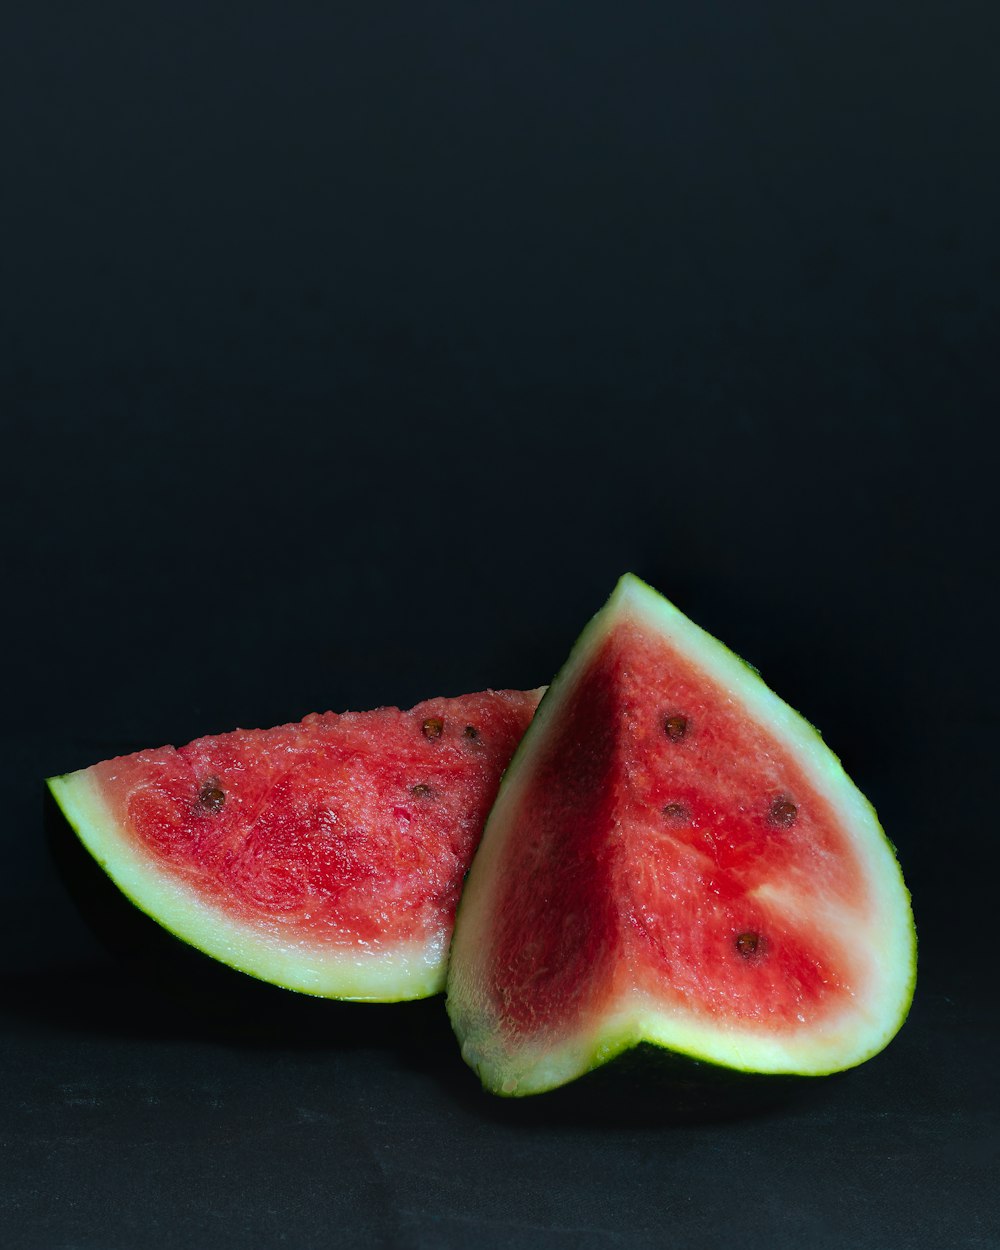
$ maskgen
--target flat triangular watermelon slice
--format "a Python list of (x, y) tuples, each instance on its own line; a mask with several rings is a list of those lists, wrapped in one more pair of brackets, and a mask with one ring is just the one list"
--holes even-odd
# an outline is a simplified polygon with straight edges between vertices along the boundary
[(637, 578), (626, 574), (603, 610), (591, 621), (546, 695), (503, 781), (460, 901), (448, 977), (448, 1009), (467, 1061), (490, 1090), (507, 1095), (532, 1094), (560, 1086), (634, 1047), (652, 1046), (719, 1067), (754, 1073), (820, 1075), (857, 1065), (885, 1047), (905, 1020), (915, 979), (915, 938), (909, 900), (896, 859), (871, 809), (812, 726), (774, 695), (752, 669)]
[(542, 692), (490, 692), (426, 701), (408, 711), (386, 708), (364, 713), (314, 714), (295, 724), (205, 737), (177, 750), (169, 746), (113, 759), (48, 781), (52, 794), (87, 849), (130, 900), (167, 930), (216, 959), (270, 983), (320, 996), (384, 1002), (423, 997), (441, 990), (458, 893), (503, 772), (533, 713)]

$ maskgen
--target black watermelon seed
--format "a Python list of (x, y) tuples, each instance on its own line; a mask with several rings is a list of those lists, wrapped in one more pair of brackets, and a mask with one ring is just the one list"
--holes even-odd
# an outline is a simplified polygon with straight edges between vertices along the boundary
[(422, 725), (422, 732), (425, 737), (431, 739), (436, 739), (440, 737), (443, 731), (444, 723), (440, 718), (433, 717), (425, 720)]
[(199, 795), (198, 802), (204, 810), (215, 813), (219, 812), (225, 804), (226, 796), (214, 780), (204, 785)]
[(690, 810), (684, 803), (669, 803), (662, 810), (662, 814), (672, 820), (677, 821), (684, 821), (689, 820), (691, 815)]
[(473, 725), (467, 725), (463, 732), (463, 737), (470, 739), (475, 739), (479, 737), (479, 732)]
[(679, 741), (685, 737), (688, 729), (688, 717), (678, 714), (672, 714), (664, 719), (663, 726), (668, 738), (673, 741)]
[(738, 935), (735, 942), (737, 951), (745, 958), (749, 959), (759, 953), (762, 949), (762, 942), (760, 937), (757, 933), (748, 931)]
[(785, 797), (779, 797), (772, 801), (769, 811), (769, 818), (772, 824), (783, 827), (789, 827), (794, 823), (797, 817), (797, 806)]
[(432, 789), (428, 784), (420, 783), (411, 787), (411, 793), (416, 797), (420, 798), (429, 797), (432, 793)]

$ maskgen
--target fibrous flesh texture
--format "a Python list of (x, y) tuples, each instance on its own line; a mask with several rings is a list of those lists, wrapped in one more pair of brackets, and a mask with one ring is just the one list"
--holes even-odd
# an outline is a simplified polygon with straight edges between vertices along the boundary
[(300, 722), (265, 730), (242, 730), (125, 756), (49, 781), (52, 792), (83, 842), (126, 894), (165, 927), (216, 958), (276, 984), (320, 995), (365, 999), (417, 998), (441, 989), (457, 897), (502, 774), (535, 709), (540, 693), (502, 691), (427, 701), (408, 711), (386, 708), (364, 713), (312, 714)]

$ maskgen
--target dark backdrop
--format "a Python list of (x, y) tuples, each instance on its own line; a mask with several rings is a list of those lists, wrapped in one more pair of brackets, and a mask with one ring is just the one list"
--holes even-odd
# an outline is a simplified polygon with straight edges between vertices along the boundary
[[(10, 1151), (0, 1190), (18, 1247), (436, 1245), (609, 1245), (998, 1246), (994, 1042), (997, 699), (994, 423), (1000, 410), (1000, 88), (996, 72), (1000, 12), (993, 3), (694, 4), (159, 4), (40, 3), (0, 17), (0, 402), (5, 596), (3, 961), (10, 1056), (0, 1140)], [(911, 1022), (884, 1056), (795, 1108), (727, 1124), (617, 1128), (487, 1103), (452, 1051), (439, 1002), (379, 1025), (353, 1008), (322, 1045), (254, 1047), (173, 1024), (90, 938), (49, 866), (40, 825), (41, 779), (125, 750), (334, 709), (548, 681), (623, 569), (636, 570), (761, 669), (776, 690), (815, 722), (879, 810), (914, 892), (923, 971)]]

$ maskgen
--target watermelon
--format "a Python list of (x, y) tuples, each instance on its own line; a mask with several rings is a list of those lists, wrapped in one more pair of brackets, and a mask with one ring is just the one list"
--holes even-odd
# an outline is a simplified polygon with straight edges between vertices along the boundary
[(627, 574), (583, 634), (547, 692), (503, 781), (459, 904), (448, 977), (448, 1010), (466, 1059), (493, 1093), (520, 1096), (551, 1090), (632, 1050), (661, 1055), (669, 1068), (816, 1077), (855, 1066), (884, 1048), (905, 1020), (915, 981), (915, 936), (909, 899), (896, 858), (872, 810), (813, 727), (770, 691), (754, 670), (636, 577)]
[(84, 846), (130, 900), (171, 933), (215, 959), (273, 984), (313, 995), (357, 1000), (390, 1001), (423, 997), (443, 989), (445, 965), (459, 891), (501, 776), (536, 707), (541, 692), (490, 691), (453, 698), (431, 699), (405, 712), (391, 707), (363, 713), (312, 714), (296, 724), (203, 737), (179, 749), (169, 746), (111, 759), (47, 781), (50, 791)]

